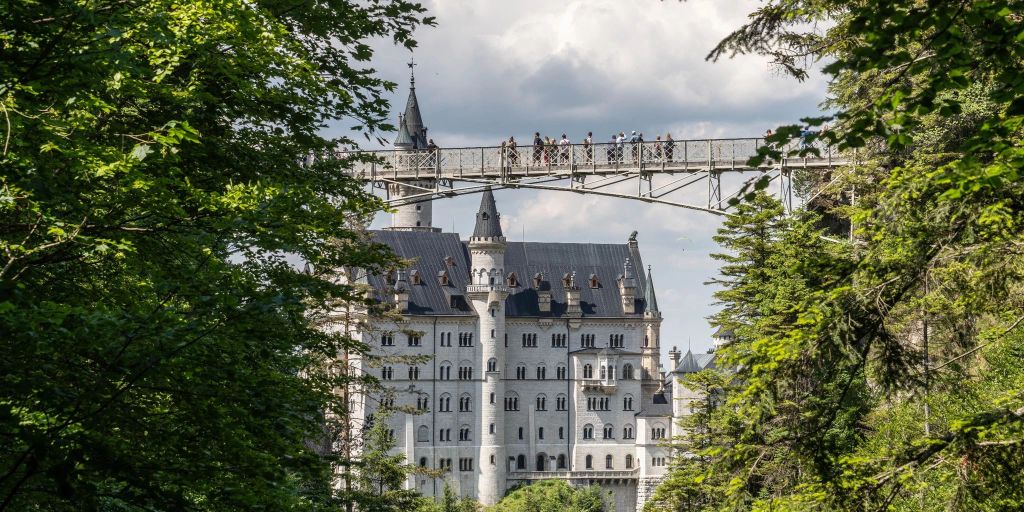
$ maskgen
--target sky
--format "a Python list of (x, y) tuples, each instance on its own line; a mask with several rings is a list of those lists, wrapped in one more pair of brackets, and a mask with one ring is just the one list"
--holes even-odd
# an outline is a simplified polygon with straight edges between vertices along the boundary
[[(418, 46), (413, 53), (378, 40), (372, 65), (382, 77), (400, 84), (391, 98), (394, 125), (408, 95), (409, 60), (414, 54), (417, 95), (429, 136), (441, 147), (495, 146), (511, 135), (525, 145), (536, 131), (555, 137), (565, 132), (574, 143), (593, 130), (595, 142), (606, 142), (613, 132), (640, 130), (647, 141), (669, 132), (677, 139), (756, 137), (770, 129), (817, 113), (825, 95), (825, 80), (819, 74), (802, 83), (782, 74), (761, 57), (741, 56), (713, 63), (703, 60), (716, 43), (739, 26), (760, 2), (735, 0), (641, 1), (579, 0), (548, 1), (436, 0), (423, 3), (438, 25), (417, 31)], [(670, 347), (704, 352), (713, 345), (708, 317), (715, 312), (713, 286), (704, 284), (717, 275), (717, 262), (709, 256), (721, 250), (712, 239), (722, 217), (681, 208), (606, 197), (521, 189), (494, 192), (507, 239), (516, 241), (624, 243), (635, 229), (645, 265), (651, 265), (663, 321), (661, 339), (663, 362), (667, 368)], [(479, 194), (435, 201), (433, 225), (468, 237), (472, 230)], [(381, 213), (372, 228), (388, 226), (391, 216)], [(341, 123), (327, 131), (343, 131)], [(367, 143), (363, 149), (380, 149)]]

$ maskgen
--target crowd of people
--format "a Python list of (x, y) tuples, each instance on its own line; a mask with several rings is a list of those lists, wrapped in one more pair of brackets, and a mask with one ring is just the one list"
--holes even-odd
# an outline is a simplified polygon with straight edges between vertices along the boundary
[[(532, 157), (529, 162), (523, 160), (516, 139), (512, 136), (502, 141), (501, 146), (508, 159), (509, 165), (518, 165), (531, 163), (535, 165), (567, 164), (571, 161), (587, 164), (594, 163), (594, 146), (593, 133), (589, 131), (578, 145), (581, 149), (572, 149), (573, 143), (564, 132), (560, 139), (546, 136), (542, 138), (539, 132), (535, 132), (530, 153)], [(643, 133), (635, 130), (627, 137), (623, 131), (612, 135), (609, 143), (605, 145), (607, 162), (623, 162), (627, 154), (631, 155), (632, 160), (672, 161), (675, 155), (675, 142), (670, 133), (664, 136), (658, 135), (652, 144), (644, 145)]]

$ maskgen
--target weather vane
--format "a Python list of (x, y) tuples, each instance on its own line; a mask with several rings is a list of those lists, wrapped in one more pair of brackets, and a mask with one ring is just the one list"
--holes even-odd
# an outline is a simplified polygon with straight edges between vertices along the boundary
[(414, 61), (414, 57), (411, 57), (409, 62), (407, 64), (410, 69), (410, 81), (413, 86), (415, 81), (414, 72), (414, 68), (416, 65)]

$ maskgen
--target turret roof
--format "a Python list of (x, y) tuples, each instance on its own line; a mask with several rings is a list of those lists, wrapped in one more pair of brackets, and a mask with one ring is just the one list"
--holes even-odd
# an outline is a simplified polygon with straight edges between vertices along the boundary
[(648, 270), (644, 296), (645, 304), (645, 312), (652, 313), (658, 313), (659, 311), (655, 294), (650, 266)]
[(473, 238), (490, 238), (503, 236), (495, 201), (490, 187), (487, 187), (482, 196), (480, 206), (476, 215), (476, 222), (473, 234)]

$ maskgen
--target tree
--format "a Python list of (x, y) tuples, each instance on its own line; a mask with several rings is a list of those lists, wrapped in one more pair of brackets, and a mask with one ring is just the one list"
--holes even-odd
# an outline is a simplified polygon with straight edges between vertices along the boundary
[[(720, 414), (737, 414), (745, 423), (731, 443), (718, 443), (719, 459), (712, 461), (709, 478), (731, 482), (718, 492), (716, 508), (865, 510), (870, 509), (1015, 509), (1023, 505), (1020, 487), (1006, 478), (1024, 471), (1020, 432), (1024, 423), (1024, 388), (1005, 364), (1005, 353), (1015, 353), (1024, 308), (1016, 298), (1022, 288), (1021, 225), (1024, 208), (1022, 129), (1024, 122), (1024, 48), (1019, 44), (1024, 8), (1019, 2), (850, 2), (810, 1), (768, 1), (711, 53), (710, 58), (748, 52), (764, 54), (799, 79), (807, 77), (806, 63), (827, 60), (833, 116), (805, 119), (812, 126), (835, 122), (828, 131), (818, 130), (809, 136), (858, 153), (857, 166), (810, 177), (810, 189), (841, 202), (853, 195), (857, 200), (832, 212), (854, 225), (853, 241), (843, 243), (821, 235), (815, 215), (802, 213), (773, 230), (772, 254), (755, 293), (739, 293), (741, 281), (726, 283), (725, 309), (715, 322), (737, 324), (737, 340), (723, 348), (720, 355), (736, 369), (735, 386)], [(783, 158), (783, 143), (799, 135), (800, 126), (781, 127), (757, 161)], [(796, 470), (766, 486), (762, 470), (772, 460)]]
[(604, 493), (599, 486), (592, 486), (580, 488), (573, 487), (563, 480), (546, 480), (516, 488), (510, 492), (488, 511), (495, 512), (601, 512), (609, 510), (608, 493)]
[[(382, 205), (347, 175), (348, 161), (326, 158), (301, 166), (307, 155), (328, 153), (345, 140), (329, 140), (318, 135), (328, 121), (350, 117), (369, 134), (388, 128), (382, 91), (394, 88), (363, 65), (371, 57), (368, 38), (387, 37), (412, 48), (411, 30), (431, 21), (418, 4), (404, 1), (295, 3), (278, 1), (182, 3), (157, 0), (87, 2), (7, 2), (0, 6), (0, 255), (0, 374), (0, 509), (82, 510), (106, 507), (129, 510), (324, 509), (338, 505), (332, 490), (332, 462), (313, 441), (321, 438), (325, 423), (344, 416), (345, 404), (335, 393), (352, 379), (337, 369), (337, 354), (366, 349), (343, 333), (318, 329), (338, 302), (364, 300), (354, 289), (318, 269), (358, 267), (375, 273), (395, 261), (389, 250), (366, 239), (362, 225)], [(310, 261), (316, 273), (298, 272), (288, 258)]]

